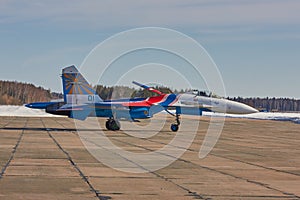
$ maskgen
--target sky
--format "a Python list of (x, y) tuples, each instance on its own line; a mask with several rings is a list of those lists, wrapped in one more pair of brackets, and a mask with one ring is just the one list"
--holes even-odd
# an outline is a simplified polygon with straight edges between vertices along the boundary
[[(79, 67), (93, 48), (113, 35), (130, 29), (146, 27), (160, 27), (176, 30), (190, 37), (202, 45), (213, 60), (219, 70), (225, 86), (227, 96), (258, 97), (287, 97), (300, 99), (300, 67), (299, 63), (300, 53), (300, 0), (165, 0), (161, 1), (155, 0), (150, 1), (132, 0), (125, 1), (107, 0), (75, 0), (71, 1), (61, 0), (0, 0), (0, 80), (13, 80), (31, 83), (57, 92), (61, 91), (60, 73), (62, 68), (73, 64)], [(168, 68), (164, 68), (165, 73), (161, 73), (160, 83), (172, 87), (179, 87), (176, 83), (177, 75), (168, 76)], [(150, 72), (144, 73), (137, 70), (132, 74), (136, 74), (139, 81), (151, 82), (151, 78), (156, 79)], [(143, 68), (149, 69), (151, 61), (146, 59)], [(154, 65), (154, 70), (165, 65)], [(174, 61), (167, 64), (175, 64)]]

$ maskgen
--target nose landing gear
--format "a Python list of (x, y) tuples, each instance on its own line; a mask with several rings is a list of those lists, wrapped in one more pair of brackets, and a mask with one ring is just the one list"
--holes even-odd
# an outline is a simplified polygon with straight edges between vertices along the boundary
[(177, 132), (179, 128), (180, 123), (179, 116), (181, 115), (177, 114), (177, 111), (175, 115), (176, 119), (176, 123), (171, 124), (171, 127), (170, 127), (173, 132)]
[(178, 112), (176, 108), (176, 114), (171, 113), (170, 111), (166, 109), (166, 112), (170, 114), (171, 115), (176, 117), (176, 122), (172, 124), (171, 125), (170, 127), (171, 131), (176, 132), (178, 131), (180, 123), (180, 118), (179, 120), (180, 114), (179, 116)]

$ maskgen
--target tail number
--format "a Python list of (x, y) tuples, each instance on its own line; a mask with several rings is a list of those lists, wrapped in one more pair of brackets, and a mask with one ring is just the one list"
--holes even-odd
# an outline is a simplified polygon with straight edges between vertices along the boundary
[(88, 101), (90, 101), (94, 102), (95, 97), (91, 95), (88, 95)]

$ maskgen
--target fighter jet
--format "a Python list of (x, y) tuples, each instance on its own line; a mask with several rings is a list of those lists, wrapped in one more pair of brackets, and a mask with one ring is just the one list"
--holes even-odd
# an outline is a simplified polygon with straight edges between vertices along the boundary
[(37, 102), (26, 104), (25, 107), (36, 109), (45, 109), (46, 112), (56, 115), (65, 115), (73, 119), (84, 120), (88, 117), (103, 117), (107, 118), (106, 127), (109, 130), (116, 131), (120, 129), (119, 119), (126, 119), (132, 121), (136, 121), (153, 117), (156, 114), (165, 111), (175, 117), (175, 123), (171, 124), (170, 128), (174, 132), (178, 131), (180, 123), (180, 115), (202, 115), (203, 111), (237, 114), (248, 114), (258, 112), (257, 110), (247, 105), (237, 102), (232, 101), (209, 94), (205, 94), (198, 91), (194, 91), (190, 93), (180, 94), (166, 94), (149, 86), (133, 81), (133, 83), (158, 95), (156, 96), (145, 98), (135, 98), (111, 100), (102, 100), (93, 88), (82, 75), (74, 65), (62, 69), (62, 77), (64, 100), (59, 102)]

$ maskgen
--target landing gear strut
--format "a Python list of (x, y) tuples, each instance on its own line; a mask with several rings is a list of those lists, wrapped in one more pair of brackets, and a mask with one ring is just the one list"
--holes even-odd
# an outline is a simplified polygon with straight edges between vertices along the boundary
[(175, 118), (176, 116), (176, 123), (171, 124), (171, 127), (170, 127), (173, 132), (177, 132), (179, 128), (180, 122), (179, 117), (180, 115), (176, 113)]
[(115, 131), (120, 130), (120, 123), (119, 121), (114, 119), (115, 118), (110, 118), (107, 120), (105, 125), (108, 130)]
[(170, 127), (171, 131), (176, 132), (178, 131), (180, 123), (179, 116), (180, 116), (177, 111), (176, 109), (176, 114), (171, 113), (171, 112), (166, 109), (167, 110), (165, 111), (171, 115), (176, 117), (176, 122), (172, 124), (171, 125)]

